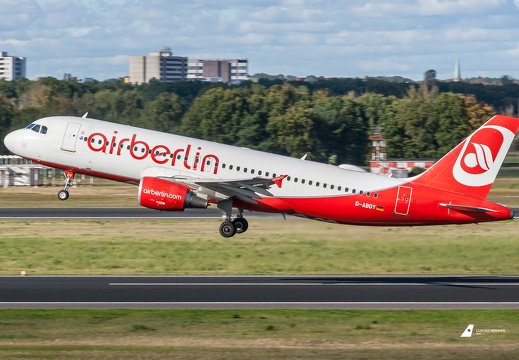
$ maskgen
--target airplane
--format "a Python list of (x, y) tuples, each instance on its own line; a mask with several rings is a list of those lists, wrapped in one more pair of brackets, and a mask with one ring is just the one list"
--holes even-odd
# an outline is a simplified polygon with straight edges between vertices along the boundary
[[(63, 170), (66, 178), (64, 188), (58, 192), (58, 198), (63, 201), (69, 198), (68, 190), (76, 174), (83, 174), (138, 185), (137, 199), (140, 205), (162, 211), (182, 211), (187, 208), (204, 208), (214, 204), (225, 213), (225, 218), (218, 231), (225, 238), (246, 232), (249, 223), (243, 215), (244, 210), (286, 214), (343, 224), (386, 226), (408, 226), (477, 223), (512, 219), (514, 215), (511, 208), (485, 200), (519, 127), (519, 119), (500, 115), (494, 116), (428, 169), (415, 177), (399, 179), (370, 173), (353, 166), (337, 166), (263, 152), (88, 118), (88, 113), (82, 117), (60, 116), (47, 117), (34, 121), (25, 128), (13, 131), (5, 137), (4, 143), (11, 152), (36, 163)], [(233, 209), (239, 212), (233, 218)]]

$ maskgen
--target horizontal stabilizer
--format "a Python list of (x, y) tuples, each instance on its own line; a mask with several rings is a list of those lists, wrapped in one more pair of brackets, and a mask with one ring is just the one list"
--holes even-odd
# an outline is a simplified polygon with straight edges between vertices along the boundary
[(496, 212), (496, 210), (488, 209), (489, 208), (477, 207), (473, 206), (461, 205), (441, 203), (439, 205), (446, 208), (462, 212), (476, 212), (481, 213), (492, 212)]

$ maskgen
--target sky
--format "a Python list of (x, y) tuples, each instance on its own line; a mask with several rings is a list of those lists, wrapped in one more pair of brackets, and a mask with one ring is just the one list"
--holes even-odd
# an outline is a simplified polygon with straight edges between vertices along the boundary
[(90, 77), (101, 81), (129, 75), (129, 55), (143, 55), (168, 47), (178, 56), (205, 58), (247, 58), (249, 62), (249, 75), (259, 73), (291, 75), (303, 77), (311, 75), (330, 77), (399, 76), (421, 81), (426, 70), (434, 69), (439, 80), (453, 78), (456, 58), (460, 57), (462, 77), (500, 77), (504, 74), (519, 79), (519, 0), (238, 0), (0, 0), (0, 50), (12, 56), (27, 57), (27, 77), (32, 80), (46, 75), (61, 79), (66, 72), (80, 79)]

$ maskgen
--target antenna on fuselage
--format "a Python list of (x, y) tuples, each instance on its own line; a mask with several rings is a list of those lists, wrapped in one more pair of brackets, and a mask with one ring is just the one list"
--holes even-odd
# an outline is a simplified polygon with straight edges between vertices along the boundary
[(88, 112), (87, 112), (81, 117), (83, 118), (87, 118)]

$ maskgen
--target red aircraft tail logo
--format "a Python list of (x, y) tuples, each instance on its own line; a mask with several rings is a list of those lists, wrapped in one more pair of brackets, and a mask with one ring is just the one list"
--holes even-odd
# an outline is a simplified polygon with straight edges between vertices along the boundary
[(506, 155), (509, 147), (514, 137), (514, 133), (504, 127), (491, 125), (481, 128), (466, 139), (454, 165), (453, 170), (453, 177), (461, 184), (474, 187), (489, 185), (493, 182)]

